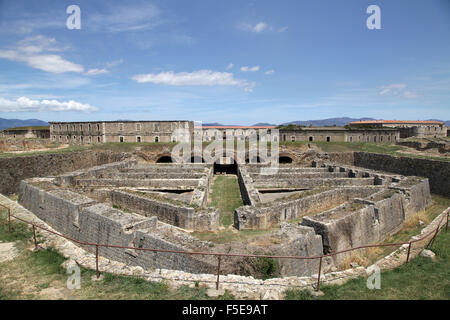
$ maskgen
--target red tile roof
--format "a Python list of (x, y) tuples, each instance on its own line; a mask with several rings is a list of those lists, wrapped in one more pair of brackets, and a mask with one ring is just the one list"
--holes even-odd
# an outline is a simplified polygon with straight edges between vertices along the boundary
[(366, 120), (364, 121), (356, 121), (349, 123), (352, 124), (436, 124), (443, 125), (444, 123), (445, 122), (437, 121), (429, 121), (409, 120)]
[(201, 128), (206, 129), (273, 129), (277, 127), (275, 126), (201, 126)]

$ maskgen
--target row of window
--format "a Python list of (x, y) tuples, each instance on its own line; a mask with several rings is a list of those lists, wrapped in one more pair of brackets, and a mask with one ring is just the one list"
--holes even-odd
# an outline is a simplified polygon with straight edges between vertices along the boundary
[[(87, 139), (87, 140), (89, 143), (93, 142), (92, 136), (88, 136)], [(65, 138), (66, 142), (69, 142), (71, 138), (69, 135), (66, 135)], [(101, 138), (99, 135), (97, 138), (96, 136), (97, 143), (99, 143), (101, 142)], [(60, 135), (59, 138), (59, 142), (63, 142), (63, 136)], [(80, 136), (80, 142), (84, 142), (84, 136)], [(72, 138), (74, 138), (71, 140), (75, 141), (77, 140), (77, 136), (73, 136)], [(52, 140), (55, 141), (57, 140), (56, 136), (52, 136)]]
[[(69, 131), (69, 127), (72, 131), (76, 131), (76, 126), (78, 126), (79, 130), (83, 132), (83, 129), (86, 124), (81, 124), (77, 125), (73, 124), (71, 125), (67, 124), (66, 126), (65, 124), (66, 130), (67, 131)], [(152, 125), (155, 133), (160, 131), (160, 124), (156, 123)], [(61, 124), (58, 125), (54, 124), (52, 126), (54, 131), (55, 130), (59, 127), (59, 131), (63, 130), (63, 125)], [(136, 131), (141, 131), (142, 125), (141, 127), (141, 123), (137, 123), (135, 124), (136, 128)], [(122, 123), (118, 123), (119, 131), (123, 131), (124, 129), (124, 124)], [(91, 131), (92, 127), (91, 124), (87, 124), (88, 131)], [(97, 131), (100, 131), (100, 124), (96, 124)], [(174, 129), (174, 125), (172, 122), (171, 127), (172, 131)], [(187, 122), (185, 126), (185, 127), (189, 129), (189, 125)]]
[[(296, 136), (291, 136), (290, 139), (291, 142), (295, 142), (296, 140)], [(314, 137), (313, 136), (309, 136), (307, 140), (311, 142), (314, 141)], [(331, 137), (327, 135), (326, 140), (327, 142), (331, 142)], [(363, 141), (363, 137), (362, 136), (358, 136), (358, 141)], [(373, 136), (373, 142), (377, 142), (377, 136)], [(348, 141), (351, 142), (353, 142), (353, 136), (350, 136)], [(283, 135), (283, 141), (287, 141), (287, 136), (285, 135)], [(390, 142), (391, 140), (391, 136), (387, 136), (387, 141)], [(367, 142), (370, 142), (370, 136), (367, 136), (366, 139)], [(380, 136), (380, 142), (383, 142), (384, 139), (383, 136)], [(396, 141), (397, 140), (397, 136), (394, 136), (394, 140)]]
[[(373, 136), (372, 140), (374, 141), (372, 142), (377, 142), (377, 136)], [(379, 139), (380, 142), (384, 142), (384, 137), (382, 136), (380, 136)], [(358, 141), (362, 141), (364, 140), (362, 136), (358, 136)], [(387, 136), (387, 141), (390, 142), (391, 142), (391, 135)], [(350, 136), (349, 138), (349, 142), (353, 142), (353, 136)], [(370, 136), (367, 136), (366, 139), (367, 142), (370, 142)], [(397, 136), (393, 136), (395, 141), (397, 140)], [(356, 139), (355, 140), (356, 142)]]
[[(136, 142), (142, 142), (142, 137), (140, 136), (136, 136)], [(119, 138), (119, 142), (125, 142), (125, 138), (124, 136), (120, 136)], [(88, 136), (87, 139), (87, 140), (89, 143), (93, 142), (92, 136)], [(154, 142), (158, 143), (160, 140), (161, 139), (157, 136), (155, 137), (154, 138)], [(69, 142), (71, 138), (68, 134), (65, 138), (67, 143), (68, 142)], [(85, 142), (85, 138), (84, 136), (80, 136), (80, 142)], [(101, 138), (99, 135), (97, 138), (97, 143), (99, 143), (101, 142)], [(63, 136), (59, 136), (59, 142), (63, 142)], [(177, 141), (176, 137), (172, 137), (172, 142), (177, 142)], [(75, 141), (77, 140), (77, 136), (74, 135), (72, 140)], [(57, 137), (56, 136), (52, 136), (52, 140), (56, 141)]]
[[(76, 129), (76, 125), (72, 124), (73, 125), (68, 125), (68, 124), (64, 126), (66, 127), (66, 131), (69, 131), (69, 127), (72, 131), (75, 131)], [(57, 125), (53, 124), (52, 126), (53, 130), (56, 130), (58, 127), (60, 132), (61, 131), (63, 130), (63, 125)], [(91, 131), (92, 129), (91, 123), (87, 125), (88, 131)], [(97, 131), (100, 131), (100, 124), (96, 124), (96, 127)], [(83, 124), (80, 124), (79, 126), (79, 130), (82, 131), (83, 131)]]
[[(291, 142), (295, 142), (296, 140), (296, 136), (291, 136), (290, 139)], [(309, 136), (308, 141), (314, 141), (314, 137), (313, 136)], [(285, 135), (283, 135), (283, 141), (287, 141), (287, 136)], [(326, 137), (326, 141), (329, 142), (331, 141), (331, 137)]]

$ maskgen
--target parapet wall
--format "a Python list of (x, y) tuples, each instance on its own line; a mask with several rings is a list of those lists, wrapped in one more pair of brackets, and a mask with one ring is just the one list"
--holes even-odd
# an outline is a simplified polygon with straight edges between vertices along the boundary
[(271, 205), (266, 207), (250, 206), (244, 206), (236, 209), (234, 215), (234, 225), (238, 230), (249, 229), (266, 229), (274, 227), (280, 224), (280, 222), (287, 220), (296, 219), (309, 214), (320, 211), (332, 206), (336, 206), (355, 197), (367, 196), (380, 190), (379, 187), (371, 186), (361, 186), (359, 187), (344, 187), (327, 191), (293, 200), (275, 202)]
[(211, 208), (203, 212), (197, 212), (192, 207), (181, 206), (148, 198), (127, 192), (115, 190), (106, 190), (110, 201), (115, 205), (132, 210), (145, 216), (152, 215), (152, 216), (156, 215), (159, 220), (184, 229), (199, 231), (212, 231), (217, 229), (219, 221), (219, 217), (218, 210)]
[(57, 175), (63, 173), (113, 162), (121, 161), (130, 157), (129, 154), (122, 153), (102, 152), (87, 151), (85, 152), (73, 152), (35, 155), (31, 156), (21, 156), (5, 158), (0, 158), (0, 193), (5, 194), (10, 194), (18, 192), (20, 181), (32, 177), (43, 177), (53, 175)]
[[(303, 225), (313, 227), (318, 235), (322, 235), (324, 250), (325, 253), (330, 253), (373, 243), (379, 242), (400, 229), (406, 216), (405, 200), (402, 195), (397, 193), (387, 199), (381, 200), (356, 211), (348, 211), (349, 204), (345, 204), (339, 207), (311, 216), (304, 217), (301, 223)], [(345, 254), (341, 254), (333, 257), (335, 263), (338, 264), (346, 258)]]
[[(132, 246), (168, 250), (184, 251), (186, 248), (164, 238), (156, 217), (147, 217), (114, 209), (105, 204), (100, 204), (87, 197), (68, 190), (55, 190), (47, 191), (31, 184), (27, 181), (21, 181), (19, 203), (32, 212), (41, 219), (63, 234), (76, 240), (85, 242), (124, 246)], [(187, 271), (193, 273), (212, 273), (217, 267), (196, 256), (167, 253), (144, 251), (105, 247), (99, 247), (99, 254), (107, 258), (133, 265), (140, 266), (144, 268), (162, 268)], [(92, 253), (96, 248), (92, 246), (82, 246)], [(188, 242), (196, 242), (194, 238)]]
[(411, 176), (416, 176), (425, 177), (429, 179), (430, 188), (431, 192), (449, 197), (450, 195), (450, 161), (441, 161), (424, 159), (407, 157), (400, 157), (382, 154), (359, 152), (354, 152), (354, 166), (363, 167), (371, 169), (397, 173), (402, 175)]

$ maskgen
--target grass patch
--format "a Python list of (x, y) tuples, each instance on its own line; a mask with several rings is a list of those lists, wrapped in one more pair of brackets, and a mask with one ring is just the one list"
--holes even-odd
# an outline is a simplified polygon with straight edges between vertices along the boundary
[(234, 210), (239, 207), (244, 205), (241, 196), (237, 178), (236, 176), (215, 176), (212, 186), (211, 202), (211, 206), (218, 208), (220, 211), (220, 223), (226, 227), (232, 225), (234, 221)]
[(31, 228), (27, 225), (23, 223), (19, 222), (13, 218), (11, 218), (11, 224), (12, 232), (8, 232), (8, 215), (6, 210), (0, 209), (0, 242), (6, 242), (25, 241), (30, 238), (33, 234)]
[(395, 300), (399, 299), (410, 300), (427, 300), (431, 299), (450, 300), (450, 232), (442, 231), (437, 237), (432, 249), (436, 253), (437, 257), (436, 261), (418, 256), (407, 264), (395, 269), (381, 272), (381, 289), (377, 290), (369, 290), (366, 285), (367, 278), (363, 277), (350, 280), (346, 283), (340, 286), (336, 285), (322, 285), (321, 290), (325, 294), (320, 297), (313, 297), (307, 290), (287, 290), (284, 297), (289, 300), (306, 300), (310, 299), (329, 300)]
[(193, 236), (205, 241), (210, 241), (219, 244), (235, 242), (246, 242), (255, 237), (256, 237), (273, 232), (274, 230), (278, 230), (280, 228), (275, 228), (264, 230), (241, 230), (239, 231), (234, 229), (230, 225), (230, 227), (224, 230), (220, 230), (217, 232), (196, 232), (192, 233)]
[(77, 152), (86, 151), (90, 149), (90, 146), (68, 146), (70, 147), (59, 149), (54, 150), (38, 151), (34, 152), (16, 153), (0, 152), (0, 158), (10, 158), (21, 157), (32, 156), (49, 154)]

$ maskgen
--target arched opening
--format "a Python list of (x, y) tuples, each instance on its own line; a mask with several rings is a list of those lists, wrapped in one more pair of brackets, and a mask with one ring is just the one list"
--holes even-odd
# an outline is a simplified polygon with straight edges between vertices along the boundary
[(171, 163), (173, 162), (171, 156), (161, 156), (161, 157), (157, 159), (156, 163)]
[(279, 163), (282, 164), (286, 164), (294, 162), (292, 161), (294, 160), (290, 157), (286, 156), (280, 156), (279, 159)]
[(215, 161), (213, 166), (214, 170), (214, 174), (228, 174), (237, 175), (237, 164), (235, 160), (233, 158), (229, 158), (229, 160), (224, 163), (222, 161), (218, 160)]

